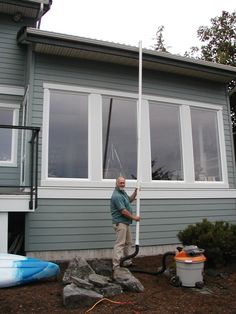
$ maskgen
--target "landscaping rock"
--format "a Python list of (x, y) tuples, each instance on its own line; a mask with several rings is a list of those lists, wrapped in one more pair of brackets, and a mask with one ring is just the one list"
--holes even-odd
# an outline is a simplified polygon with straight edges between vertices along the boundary
[(114, 279), (116, 283), (120, 284), (123, 289), (127, 291), (137, 292), (141, 292), (144, 291), (144, 287), (143, 286), (137, 278), (135, 278), (127, 268), (119, 267), (121, 268), (118, 268), (114, 271), (113, 278)]
[(67, 268), (63, 277), (63, 283), (66, 284), (72, 283), (71, 276), (76, 277), (83, 279), (88, 279), (89, 275), (91, 274), (95, 274), (95, 272), (90, 266), (85, 259), (84, 259), (80, 257), (76, 257), (70, 262), (68, 268)]
[(111, 297), (116, 295), (119, 294), (123, 293), (123, 290), (120, 285), (113, 283), (109, 283), (107, 286), (99, 288), (100, 287), (95, 287), (95, 291), (101, 294), (105, 297)]
[(107, 286), (110, 281), (111, 283), (111, 279), (107, 277), (96, 274), (90, 274), (88, 280), (93, 284), (98, 287), (103, 287)]
[(113, 270), (112, 269), (112, 261), (107, 259), (92, 259), (94, 260), (89, 260), (87, 261), (88, 263), (96, 273), (103, 276), (112, 277)]
[[(69, 265), (65, 272), (63, 279), (63, 283), (67, 284), (63, 291), (63, 304), (68, 308), (88, 307), (104, 296), (107, 297), (111, 297), (123, 293), (123, 290), (135, 292), (139, 292), (144, 291), (144, 288), (140, 282), (132, 274), (127, 268), (120, 268), (115, 271), (113, 275), (113, 281), (111, 276), (104, 276), (96, 273), (94, 269), (90, 265), (94, 265), (98, 272), (105, 268), (101, 267), (97, 259), (96, 262), (89, 265), (87, 261), (82, 258), (75, 258)], [(111, 261), (110, 266), (105, 269), (109, 269), (112, 274)], [(103, 265), (101, 260), (100, 264)]]
[(82, 308), (88, 307), (92, 305), (103, 297), (104, 296), (92, 290), (88, 290), (77, 287), (76, 285), (72, 283), (72, 284), (66, 286), (63, 290), (63, 303), (66, 308), (70, 309), (74, 309), (79, 307)]
[(86, 280), (84, 280), (80, 278), (73, 276), (69, 277), (71, 278), (72, 282), (73, 283), (77, 286), (84, 289), (91, 290), (94, 288), (94, 285)]

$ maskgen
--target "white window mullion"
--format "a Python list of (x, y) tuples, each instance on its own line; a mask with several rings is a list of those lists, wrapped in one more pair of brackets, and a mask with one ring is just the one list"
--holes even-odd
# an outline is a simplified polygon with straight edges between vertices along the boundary
[(88, 113), (88, 161), (89, 179), (92, 181), (102, 181), (102, 96), (98, 94), (89, 94), (88, 104), (89, 108)]
[(181, 133), (182, 137), (182, 148), (184, 177), (184, 181), (187, 183), (192, 183), (195, 181), (194, 168), (193, 146), (192, 135), (191, 116), (190, 111), (190, 107), (187, 105), (182, 105), (180, 108)]
[(49, 135), (49, 120), (50, 100), (50, 93), (49, 89), (44, 89), (44, 94), (43, 113), (43, 117), (42, 136), (42, 143), (43, 143), (42, 147), (42, 151), (41, 178), (42, 180), (46, 180), (48, 177), (48, 153), (49, 139), (48, 141)]
[[(11, 155), (12, 161), (11, 159), (12, 165), (17, 166), (17, 152), (18, 134), (18, 130), (16, 129), (12, 129), (12, 148)], [(15, 109), (13, 113), (13, 125), (16, 126), (18, 125), (19, 117), (19, 109)]]
[(222, 110), (219, 110), (217, 113), (218, 132), (219, 136), (220, 155), (221, 159), (222, 181), (225, 183), (228, 183), (228, 175), (226, 157), (226, 150), (224, 134), (223, 117)]

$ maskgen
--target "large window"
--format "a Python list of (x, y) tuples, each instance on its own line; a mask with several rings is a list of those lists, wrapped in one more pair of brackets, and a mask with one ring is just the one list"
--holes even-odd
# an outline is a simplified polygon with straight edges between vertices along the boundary
[(132, 179), (136, 178), (137, 174), (137, 116), (136, 112), (137, 104), (135, 99), (120, 98), (104, 96), (102, 100), (103, 128), (103, 178), (115, 178), (120, 175), (124, 176), (128, 179)]
[[(17, 130), (8, 129), (0, 128), (0, 166), (15, 166), (16, 164), (16, 155), (17, 135)], [(18, 111), (19, 111), (17, 106), (11, 105), (6, 104), (5, 106), (1, 104), (0, 105), (0, 125), (17, 125), (18, 123)]]
[[(122, 174), (128, 181), (127, 186), (133, 186), (137, 176), (137, 94), (83, 87), (68, 86), (45, 83), (43, 131), (42, 144), (42, 185), (58, 185), (73, 186), (79, 189), (94, 188), (94, 193), (99, 193), (105, 186), (113, 187), (115, 182), (110, 180)], [(149, 197), (155, 197), (158, 188), (203, 189), (207, 186), (213, 188), (228, 188), (228, 183), (222, 107), (215, 105), (154, 96), (144, 95), (142, 100), (141, 111), (141, 137), (139, 142), (141, 146), (139, 165), (140, 169), (140, 180), (144, 190), (151, 188)], [(10, 132), (4, 140), (0, 137), (1, 148), (4, 147), (4, 158), (10, 158), (11, 145)], [(7, 109), (5, 115), (4, 121), (11, 118)]]
[(163, 104), (155, 102), (149, 102), (150, 122), (151, 151), (151, 162), (152, 180), (183, 180), (182, 158), (181, 143), (180, 121), (179, 116), (179, 106), (175, 106), (167, 104)]
[(88, 178), (88, 95), (80, 93), (72, 93), (56, 91), (51, 91), (50, 96), (49, 125), (48, 157), (48, 177), (69, 178)]
[(219, 137), (217, 118), (217, 113), (215, 110), (211, 110), (196, 108), (191, 108), (192, 135), (193, 141), (194, 166), (195, 174), (195, 181), (222, 181), (221, 164), (220, 156)]

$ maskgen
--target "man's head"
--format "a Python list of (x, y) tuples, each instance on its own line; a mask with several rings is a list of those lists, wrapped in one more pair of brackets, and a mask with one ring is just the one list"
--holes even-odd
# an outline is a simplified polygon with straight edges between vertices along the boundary
[(121, 190), (124, 190), (125, 186), (125, 178), (121, 176), (119, 176), (118, 178), (117, 176), (116, 183), (116, 187)]

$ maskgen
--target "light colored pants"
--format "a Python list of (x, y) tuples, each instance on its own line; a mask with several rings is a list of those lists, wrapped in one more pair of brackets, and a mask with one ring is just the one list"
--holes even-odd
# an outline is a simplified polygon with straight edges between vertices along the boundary
[(123, 224), (124, 223), (121, 223), (117, 224), (113, 224), (113, 229), (115, 230), (116, 234), (116, 239), (113, 252), (113, 270), (121, 265), (120, 264), (120, 259), (125, 256), (127, 256), (131, 254), (132, 243), (132, 239), (130, 230), (129, 225)]

